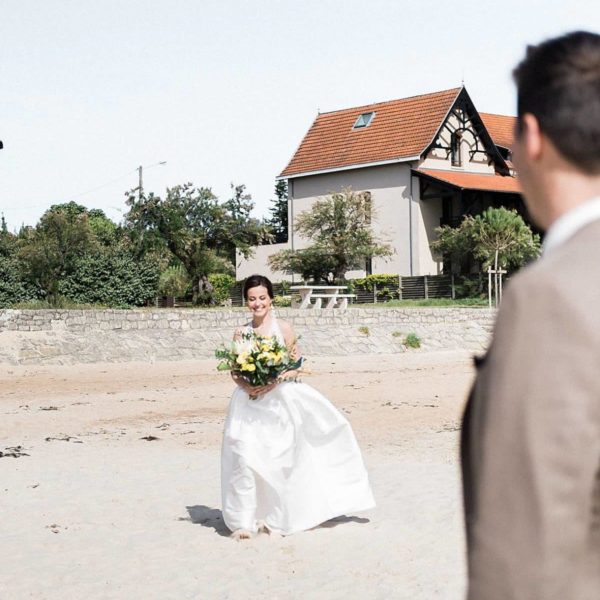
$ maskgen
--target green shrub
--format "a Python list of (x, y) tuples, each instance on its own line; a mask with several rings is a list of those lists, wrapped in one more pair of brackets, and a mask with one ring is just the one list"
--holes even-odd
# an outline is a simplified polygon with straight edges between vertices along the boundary
[(421, 344), (421, 340), (417, 334), (413, 333), (409, 333), (405, 338), (404, 341), (404, 345), (410, 348), (420, 348)]
[(30, 301), (37, 299), (40, 295), (40, 291), (31, 283), (25, 278), (25, 266), (15, 258), (9, 258), (0, 256), (0, 308), (6, 308), (11, 307), (18, 303)]
[(480, 274), (469, 275), (455, 276), (455, 294), (456, 298), (472, 298), (483, 297), (487, 295), (487, 278), (482, 277)]
[(365, 326), (362, 326), (358, 328), (358, 330), (359, 332), (369, 337), (370, 333), (369, 327)]
[(352, 293), (356, 287), (369, 291), (377, 290), (377, 300), (382, 302), (398, 298), (398, 286), (399, 280), (398, 275), (390, 274), (373, 274), (362, 278), (358, 278), (352, 281), (353, 284), (350, 293)]
[(274, 299), (273, 300), (273, 305), (277, 307), (291, 307), (292, 300), (291, 296), (287, 295), (275, 295)]
[(215, 304), (221, 305), (229, 302), (231, 290), (234, 286), (236, 282), (234, 277), (230, 275), (222, 273), (213, 273), (208, 276), (209, 281), (213, 287), (213, 300)]
[(161, 296), (166, 296), (181, 297), (186, 295), (190, 289), (191, 286), (188, 274), (182, 265), (174, 265), (166, 268), (160, 275), (158, 286), (158, 294)]
[(115, 254), (84, 255), (76, 261), (72, 273), (59, 283), (58, 288), (59, 294), (79, 304), (98, 304), (114, 307), (139, 306), (145, 304), (147, 300), (154, 298), (157, 292), (159, 279), (159, 269), (157, 264), (148, 260), (137, 260), (126, 254)]
[(281, 295), (285, 296), (290, 294), (290, 288), (292, 284), (288, 281), (283, 281), (279, 283), (281, 294)]

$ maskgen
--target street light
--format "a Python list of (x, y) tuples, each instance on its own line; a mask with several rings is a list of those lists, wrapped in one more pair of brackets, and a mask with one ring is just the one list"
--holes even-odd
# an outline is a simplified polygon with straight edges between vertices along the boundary
[[(138, 170), (139, 179), (138, 194), (138, 200), (141, 201), (142, 194), (143, 190), (143, 175), (142, 175), (144, 166), (140, 165), (137, 170)], [(155, 166), (164, 165), (166, 164), (166, 161), (162, 161), (149, 165), (145, 167), (147, 169)]]

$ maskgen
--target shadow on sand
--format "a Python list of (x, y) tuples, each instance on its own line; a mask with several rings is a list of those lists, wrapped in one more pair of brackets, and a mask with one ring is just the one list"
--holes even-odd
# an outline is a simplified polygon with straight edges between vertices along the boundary
[(342, 524), (351, 522), (363, 524), (369, 523), (370, 521), (368, 518), (342, 515), (338, 517), (331, 519), (321, 524), (315, 528), (332, 528)]
[[(189, 517), (180, 517), (180, 520), (186, 520), (212, 529), (219, 535), (225, 537), (229, 536), (230, 532), (224, 523), (221, 510), (202, 505), (186, 506)], [(332, 528), (342, 524), (353, 522), (363, 524), (371, 522), (368, 518), (343, 515), (338, 517), (331, 519), (313, 528), (313, 529), (324, 528)]]
[(202, 505), (186, 506), (190, 518), (181, 517), (180, 520), (190, 520), (192, 523), (201, 525), (208, 528), (212, 528), (216, 533), (224, 537), (228, 537), (231, 533), (224, 523), (221, 510)]

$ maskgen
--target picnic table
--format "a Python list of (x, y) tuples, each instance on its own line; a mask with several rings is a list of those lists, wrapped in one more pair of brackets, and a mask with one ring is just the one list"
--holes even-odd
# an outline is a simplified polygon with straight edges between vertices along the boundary
[(325, 308), (347, 308), (349, 298), (355, 298), (354, 294), (342, 293), (348, 286), (329, 286), (307, 285), (290, 286), (291, 290), (298, 291), (301, 301), (299, 307), (300, 309), (309, 308), (321, 308), (324, 299), (326, 302)]

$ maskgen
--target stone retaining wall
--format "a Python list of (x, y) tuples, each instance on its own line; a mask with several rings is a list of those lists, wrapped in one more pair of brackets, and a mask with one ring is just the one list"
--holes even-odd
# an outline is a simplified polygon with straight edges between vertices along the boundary
[[(214, 357), (214, 348), (230, 340), (234, 329), (245, 324), (249, 318), (247, 310), (140, 309), (136, 310), (0, 310), (0, 363), (19, 364), (66, 364), (106, 362), (177, 360)], [(487, 309), (455, 308), (352, 308), (347, 310), (315, 310), (277, 309), (278, 316), (291, 322), (299, 335), (303, 353), (308, 356), (371, 353), (391, 353), (407, 351), (402, 342), (407, 334), (414, 333), (422, 339), (422, 351), (437, 349), (466, 349), (478, 353), (487, 346), (496, 313)]]

